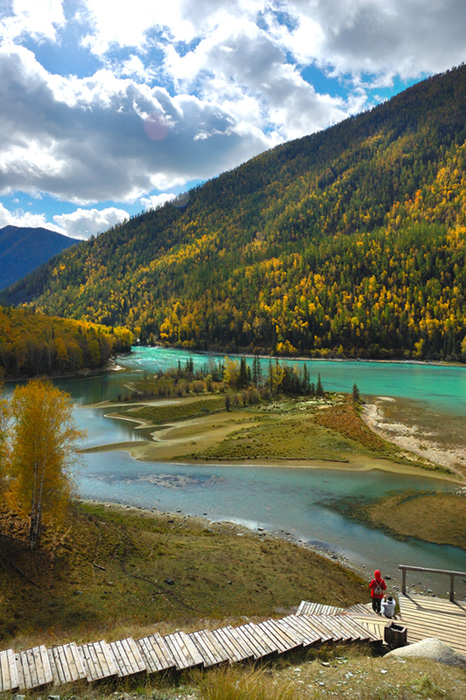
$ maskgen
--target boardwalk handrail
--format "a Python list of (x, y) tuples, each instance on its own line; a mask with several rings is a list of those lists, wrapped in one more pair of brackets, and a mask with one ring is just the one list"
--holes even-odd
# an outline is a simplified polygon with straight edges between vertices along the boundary
[(451, 602), (454, 602), (454, 580), (456, 576), (460, 576), (466, 578), (466, 572), (462, 572), (438, 569), (429, 568), (407, 565), (401, 565), (400, 563), (399, 568), (402, 572), (402, 594), (406, 595), (406, 575), (407, 571), (415, 571), (448, 575), (450, 576), (450, 593), (449, 598)]

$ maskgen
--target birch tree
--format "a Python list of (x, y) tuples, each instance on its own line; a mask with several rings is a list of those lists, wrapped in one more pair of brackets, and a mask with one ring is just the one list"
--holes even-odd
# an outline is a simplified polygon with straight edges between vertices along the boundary
[(8, 486), (7, 496), (11, 506), (21, 515), (29, 518), (29, 549), (32, 551), (40, 546), (42, 531), (44, 522), (60, 523), (64, 519), (72, 490), (71, 468), (75, 457), (75, 442), (85, 435), (75, 427), (72, 412), (71, 398), (47, 381), (33, 380), (27, 384), (16, 388), (11, 399), (10, 408), (12, 420), (10, 453), (7, 462)]
[(1, 375), (0, 378), (0, 493), (3, 494), (6, 465), (8, 461), (9, 451), (8, 434), (7, 430), (8, 426), (8, 420), (9, 416), (7, 399), (2, 396), (3, 385)]

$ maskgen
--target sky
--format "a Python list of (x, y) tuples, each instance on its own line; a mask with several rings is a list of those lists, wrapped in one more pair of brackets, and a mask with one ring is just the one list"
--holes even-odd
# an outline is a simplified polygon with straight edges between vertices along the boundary
[(466, 58), (466, 0), (103, 0), (0, 0), (0, 226), (40, 226), (83, 240), (139, 213), (172, 200), (174, 206), (187, 206), (190, 188), (227, 170), (280, 143), (318, 131), (376, 105), (427, 76), (461, 64)]

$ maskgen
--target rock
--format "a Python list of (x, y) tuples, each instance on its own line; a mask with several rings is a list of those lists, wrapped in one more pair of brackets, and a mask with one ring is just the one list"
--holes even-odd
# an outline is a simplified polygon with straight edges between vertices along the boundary
[(165, 581), (166, 584), (169, 585), (175, 585), (175, 581), (171, 578), (166, 578)]
[(466, 670), (466, 657), (450, 647), (436, 638), (428, 638), (419, 642), (403, 647), (392, 650), (385, 656), (404, 657), (415, 657), (426, 658), (437, 662), (460, 667)]

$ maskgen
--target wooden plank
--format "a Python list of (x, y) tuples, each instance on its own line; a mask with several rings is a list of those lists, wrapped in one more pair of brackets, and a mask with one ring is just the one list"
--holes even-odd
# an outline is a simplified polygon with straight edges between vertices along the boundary
[(345, 610), (344, 608), (336, 606), (331, 606), (323, 604), (306, 601), (301, 601), (301, 602), (296, 613), (297, 616), (304, 615), (335, 615), (342, 614)]
[(18, 688), (21, 690), (27, 690), (39, 687), (53, 683), (53, 677), (47, 653), (46, 647), (42, 645), (17, 653), (16, 656), (16, 662), (18, 670)]
[(4, 692), (17, 690), (19, 686), (18, 672), (15, 654), (13, 649), (8, 649), (0, 652), (0, 692)]
[(213, 657), (217, 664), (229, 663), (229, 657), (223, 648), (217, 641), (210, 630), (204, 630), (202, 633), (203, 640), (207, 646), (209, 646)]
[(144, 661), (137, 645), (133, 638), (128, 638), (113, 642), (108, 645), (114, 659), (120, 677), (125, 677), (146, 672), (146, 665)]
[(273, 618), (256, 624), (257, 627), (261, 630), (270, 638), (272, 645), (276, 646), (279, 653), (285, 653), (303, 646), (301, 641), (292, 633), (288, 633), (279, 626)]
[(58, 651), (59, 647), (56, 647), (48, 649), (49, 660), (52, 672), (54, 684), (59, 685), (65, 684), (67, 681), (67, 671), (66, 664), (64, 667), (62, 656)]
[(349, 619), (351, 619), (351, 624), (356, 626), (357, 629), (359, 629), (360, 639), (363, 641), (368, 641), (375, 642), (384, 640), (383, 634), (381, 635), (373, 632), (367, 627), (363, 624), (357, 618), (352, 616), (348, 616)]
[(97, 642), (82, 645), (78, 648), (83, 660), (87, 679), (89, 683), (101, 680), (107, 678), (116, 677), (118, 674), (118, 669), (115, 663), (113, 655), (110, 650), (108, 644), (103, 640)]
[(277, 653), (278, 649), (264, 634), (254, 623), (247, 623), (247, 624), (234, 628), (238, 634), (243, 636), (250, 646), (254, 650), (255, 658), (257, 659), (272, 655)]
[(149, 673), (156, 673), (172, 671), (176, 669), (176, 661), (173, 656), (162, 637), (158, 633), (137, 640), (136, 644), (140, 652)]
[(236, 663), (255, 660), (254, 651), (247, 645), (242, 644), (242, 641), (232, 627), (227, 627), (211, 631), (212, 635), (216, 641), (226, 652), (231, 663)]
[(256, 660), (260, 658), (264, 655), (264, 651), (260, 644), (249, 634), (241, 626), (231, 628), (230, 632), (232, 637), (234, 637), (239, 645), (250, 653), (252, 653), (253, 659)]
[(306, 638), (309, 642), (309, 644), (320, 643), (331, 640), (332, 639), (327, 630), (324, 636), (322, 629), (316, 625), (312, 623), (313, 619), (311, 616), (306, 616), (297, 616), (296, 623), (299, 627), (303, 631), (307, 630), (310, 636)]
[(55, 646), (48, 649), (48, 655), (54, 684), (59, 685), (66, 683), (72, 683), (86, 678), (86, 673), (83, 661), (78, 651), (76, 643), (68, 643), (70, 644)]
[(425, 614), (413, 615), (415, 614), (404, 614), (400, 619), (401, 622), (405, 624), (409, 624), (413, 622), (417, 624), (421, 624), (425, 625), (426, 629), (437, 630), (450, 633), (454, 635), (460, 633), (460, 631), (466, 629), (466, 621), (458, 621), (454, 623), (440, 616)]
[(384, 629), (388, 621), (384, 619), (379, 616), (364, 616), (354, 615), (357, 622), (363, 626), (368, 628), (374, 635), (379, 637), (380, 639), (384, 639)]
[(399, 600), (402, 624), (408, 628), (408, 642), (417, 641), (429, 637), (436, 637), (461, 653), (466, 653), (466, 612), (457, 602), (453, 602), (442, 599), (423, 596), (410, 596), (400, 596)]
[(339, 637), (334, 635), (333, 633), (326, 625), (322, 620), (322, 618), (317, 616), (306, 616), (308, 615), (302, 617), (307, 621), (309, 625), (313, 627), (320, 633), (322, 642), (339, 641)]
[(371, 603), (364, 604), (360, 603), (351, 606), (346, 609), (344, 613), (351, 614), (372, 614), (375, 618), (376, 614), (372, 609)]
[(307, 610), (310, 604), (308, 601), (301, 601), (300, 605), (299, 605), (297, 610), (296, 613), (297, 616), (305, 614), (303, 610)]
[(343, 629), (347, 631), (348, 637), (348, 641), (370, 641), (370, 635), (367, 629), (361, 627), (357, 622), (357, 621), (347, 616), (339, 615), (341, 616), (335, 617), (335, 622), (337, 622)]
[(291, 615), (277, 621), (277, 623), (285, 629), (294, 632), (300, 639), (303, 646), (307, 647), (313, 644), (322, 642), (320, 635), (315, 628), (310, 627), (304, 617)]
[(410, 595), (406, 596), (400, 596), (399, 599), (400, 610), (406, 609), (419, 610), (425, 610), (433, 612), (438, 612), (456, 617), (462, 618), (466, 617), (466, 611), (462, 604), (443, 599), (416, 595)]
[(340, 623), (340, 618), (335, 616), (323, 615), (319, 615), (319, 619), (323, 624), (329, 628), (332, 633), (334, 641), (352, 641), (352, 632), (346, 629), (345, 626)]
[(216, 666), (229, 661), (229, 656), (210, 631), (206, 629), (191, 633), (188, 635), (198, 650), (202, 657), (204, 662), (204, 666)]
[(203, 666), (203, 659), (196, 647), (184, 632), (179, 631), (163, 637), (164, 641), (171, 652), (176, 662), (177, 670), (185, 670), (190, 668), (194, 668), (199, 666)]

